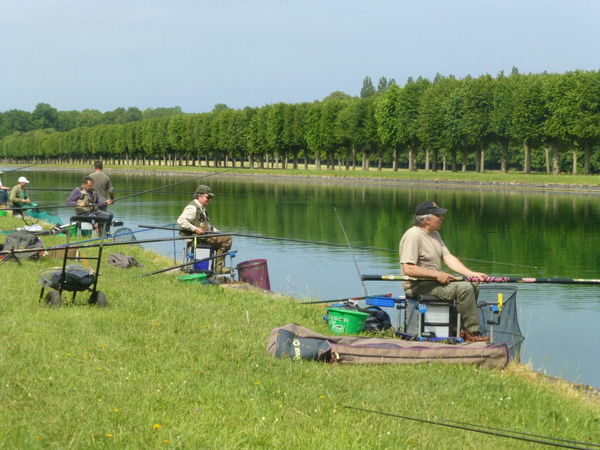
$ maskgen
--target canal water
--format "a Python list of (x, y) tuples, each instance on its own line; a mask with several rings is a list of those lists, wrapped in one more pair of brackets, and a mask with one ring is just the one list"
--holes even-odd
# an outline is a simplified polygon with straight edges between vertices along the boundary
[[(461, 189), (453, 187), (413, 187), (388, 183), (359, 184), (322, 181), (276, 180), (260, 177), (236, 177), (225, 174), (118, 201), (110, 208), (117, 219), (136, 232), (139, 224), (166, 225), (173, 223), (190, 200), (196, 184), (209, 184), (216, 195), (209, 209), (212, 222), (222, 231), (280, 237), (318, 242), (346, 244), (344, 233), (336, 215), (337, 211), (352, 246), (374, 247), (391, 251), (352, 248), (359, 269), (362, 274), (400, 274), (397, 250), (400, 237), (410, 225), (415, 205), (424, 200), (433, 200), (448, 210), (441, 233), (450, 251), (475, 270), (497, 276), (600, 279), (600, 254), (596, 246), (600, 222), (600, 197), (595, 195), (510, 189)], [(532, 284), (519, 284), (517, 297), (520, 326), (526, 338), (523, 345), (522, 359), (536, 370), (572, 381), (600, 387), (600, 364), (597, 354), (598, 324), (600, 320), (600, 286)], [(359, 296), (364, 292), (348, 246), (334, 247), (317, 244), (235, 237), (233, 247), (239, 253), (233, 263), (260, 258), (267, 260), (272, 289), (298, 298), (329, 299)], [(18, 172), (30, 180), (30, 194), (39, 205), (63, 205), (70, 192), (88, 172), (76, 171), (36, 171)], [(118, 197), (178, 182), (186, 178), (173, 175), (146, 175), (109, 171)], [(399, 282), (365, 282), (369, 294), (404, 295)], [(183, 244), (161, 243), (144, 246), (182, 260)], [(173, 232), (156, 230), (137, 233), (138, 239), (171, 237)], [(56, 213), (66, 222), (72, 210), (57, 208)], [(14, 185), (16, 176), (5, 174), (2, 179), (5, 185)]]

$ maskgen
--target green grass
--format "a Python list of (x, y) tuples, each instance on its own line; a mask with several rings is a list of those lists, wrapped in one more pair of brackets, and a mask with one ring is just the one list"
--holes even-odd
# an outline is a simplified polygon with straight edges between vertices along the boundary
[[(172, 273), (140, 278), (140, 274), (169, 266), (169, 260), (136, 247), (108, 247), (104, 258), (117, 250), (136, 257), (146, 267), (123, 269), (111, 267), (104, 261), (98, 288), (107, 294), (108, 307), (68, 306), (49, 310), (38, 302), (40, 270), (60, 264), (60, 259), (0, 265), (1, 284), (0, 341), (0, 447), (5, 448), (357, 448), (538, 448), (531, 444), (346, 409), (346, 405), (434, 420), (447, 419), (587, 442), (600, 442), (600, 407), (598, 402), (516, 364), (503, 371), (433, 364), (413, 366), (352, 366), (274, 359), (265, 350), (270, 330), (292, 321), (327, 335), (327, 329), (321, 318), (326, 306), (300, 306), (292, 299), (207, 286), (180, 283)], [(45, 246), (63, 241), (60, 237), (44, 237)], [(0, 228), (8, 229), (10, 219), (0, 218)], [(85, 256), (93, 256), (94, 250), (84, 250)]]
[[(315, 170), (314, 165), (310, 165), (308, 170), (304, 170), (303, 165), (298, 170), (269, 168), (262, 169), (258, 168), (250, 169), (246, 163), (246, 168), (241, 168), (238, 161), (237, 168), (229, 173), (235, 174), (291, 177), (301, 177), (351, 179), (378, 180), (387, 182), (396, 181), (417, 181), (441, 184), (445, 182), (472, 183), (489, 183), (493, 184), (506, 183), (512, 188), (525, 187), (529, 185), (537, 185), (544, 189), (556, 189), (557, 185), (570, 186), (595, 187), (600, 186), (600, 177), (596, 175), (580, 175), (560, 174), (556, 176), (543, 173), (537, 173), (525, 174), (519, 171), (510, 170), (508, 174), (489, 170), (483, 173), (440, 171), (435, 172), (420, 170), (412, 173), (405, 168), (395, 172), (390, 169), (378, 171), (375, 167), (368, 171), (356, 170)], [(105, 163), (104, 168), (109, 171), (117, 169), (124, 170), (191, 173), (221, 171), (226, 167), (217, 168), (203, 166), (125, 165), (110, 165)], [(39, 164), (30, 170), (52, 167), (63, 169), (73, 168), (90, 169), (91, 165), (87, 164), (68, 164), (53, 166)], [(227, 169), (232, 169), (230, 163)]]

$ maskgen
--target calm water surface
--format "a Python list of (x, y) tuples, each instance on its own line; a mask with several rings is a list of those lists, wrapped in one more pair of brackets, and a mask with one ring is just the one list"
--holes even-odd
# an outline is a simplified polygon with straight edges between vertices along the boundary
[[(395, 250), (391, 252), (355, 249), (354, 254), (362, 274), (400, 274), (396, 248), (400, 237), (410, 225), (415, 205), (424, 200), (434, 200), (448, 209), (441, 233), (449, 249), (473, 269), (493, 275), (525, 277), (600, 278), (600, 258), (596, 245), (600, 220), (600, 197), (574, 194), (502, 190), (463, 190), (447, 188), (411, 188), (377, 184), (358, 185), (266, 180), (260, 177), (240, 178), (217, 175), (204, 180), (217, 194), (209, 210), (212, 222), (224, 231), (346, 244), (342, 230), (334, 211), (336, 207), (352, 245)], [(521, 360), (530, 362), (533, 368), (555, 376), (600, 387), (600, 365), (596, 351), (600, 316), (600, 286), (585, 286), (532, 284), (518, 286), (519, 324), (526, 337)], [(272, 289), (295, 296), (328, 299), (362, 295), (362, 286), (348, 248), (235, 237), (233, 248), (239, 251), (235, 263), (258, 258), (267, 259)], [(118, 201), (110, 210), (134, 232), (139, 224), (165, 225), (174, 222), (192, 196), (196, 182)], [(29, 193), (41, 205), (63, 205), (70, 192), (87, 172), (28, 171), (29, 187), (46, 189)], [(108, 172), (120, 196), (181, 181), (181, 176), (120, 174)], [(399, 283), (366, 282), (370, 294), (392, 293), (396, 296), (403, 294)], [(181, 259), (183, 245), (164, 243), (148, 247)], [(145, 231), (137, 235), (139, 239), (172, 236), (169, 231)], [(16, 176), (5, 174), (4, 184), (13, 186)], [(72, 210), (61, 209), (56, 212), (66, 221)]]

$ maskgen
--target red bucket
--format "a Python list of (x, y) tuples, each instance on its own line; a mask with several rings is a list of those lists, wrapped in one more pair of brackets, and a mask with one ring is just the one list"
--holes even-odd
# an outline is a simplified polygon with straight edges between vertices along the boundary
[(236, 268), (238, 272), (238, 276), (240, 281), (256, 286), (264, 290), (271, 290), (267, 264), (267, 260), (263, 259), (256, 259), (247, 261), (237, 264)]

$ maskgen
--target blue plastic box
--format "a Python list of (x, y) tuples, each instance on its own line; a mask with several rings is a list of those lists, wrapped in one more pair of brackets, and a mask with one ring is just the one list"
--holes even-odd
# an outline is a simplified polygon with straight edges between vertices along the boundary
[(371, 306), (388, 307), (394, 307), (396, 303), (396, 299), (391, 297), (367, 297), (366, 300), (366, 304)]

